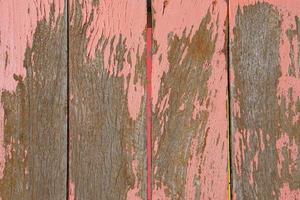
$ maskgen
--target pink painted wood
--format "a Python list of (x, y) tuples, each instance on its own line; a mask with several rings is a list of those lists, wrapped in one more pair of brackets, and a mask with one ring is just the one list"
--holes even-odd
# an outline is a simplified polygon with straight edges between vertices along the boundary
[(146, 143), (146, 89), (146, 1), (134, 0), (115, 0), (111, 1), (87, 0), (70, 0), (70, 32), (69, 36), (70, 48), (70, 169), (69, 199), (130, 199), (134, 200), (147, 198)]
[(65, 3), (61, 0), (38, 0), (34, 1), (28, 0), (19, 1), (15, 0), (0, 1), (0, 130), (0, 199), (66, 199), (66, 144), (66, 102), (67, 96), (66, 83), (67, 71), (66, 60), (66, 19), (64, 11)]
[(228, 175), (227, 171), (228, 145), (227, 96), (227, 68), (226, 53), (227, 49), (226, 30), (227, 5), (224, 0), (185, 1), (175, 0), (153, 0), (153, 7), (153, 53), (152, 86), (153, 108), (153, 129), (152, 133), (153, 159), (152, 163), (153, 179), (152, 184), (153, 190), (152, 199), (218, 199), (225, 200), (228, 196)]
[(299, 160), (300, 134), (300, 48), (300, 2), (296, 0), (266, 0), (262, 2), (254, 0), (231, 0), (230, 5), (230, 17), (231, 69), (230, 73), (232, 112), (232, 141), (233, 199), (282, 199), (287, 200), (300, 199), (300, 165)]

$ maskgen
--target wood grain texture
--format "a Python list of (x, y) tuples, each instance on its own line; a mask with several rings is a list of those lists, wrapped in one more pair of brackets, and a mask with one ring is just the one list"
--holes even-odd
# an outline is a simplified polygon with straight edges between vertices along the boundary
[(146, 1), (130, 0), (99, 1), (94, 0), (70, 0), (70, 33), (69, 37), (70, 43), (70, 147), (70, 170), (69, 199), (99, 199), (103, 200), (136, 199), (146, 199), (146, 111), (145, 107), (146, 63)]
[(232, 137), (233, 179), (233, 199), (277, 199), (292, 200), (300, 198), (300, 158), (299, 154), (300, 136), (300, 53), (299, 49), (300, 45), (300, 2), (296, 0), (266, 0), (263, 4), (256, 1), (234, 0), (230, 2), (231, 74), (230, 78), (231, 86), (232, 127), (233, 133)]
[(163, 0), (153, 0), (154, 13), (153, 24), (153, 71), (152, 75), (153, 91), (153, 182), (153, 199), (228, 199), (227, 180), (228, 139), (227, 135), (228, 127), (226, 106), (227, 107), (226, 25), (227, 9), (227, 3), (222, 0), (212, 1), (208, 0), (198, 1)]
[(67, 122), (66, 118), (67, 92), (67, 67), (66, 63), (67, 59), (66, 53), (67, 43), (65, 5), (64, 1), (55, 0), (51, 1), (45, 0), (32, 1), (28, 0), (20, 1), (13, 0), (9, 1), (0, 1), (0, 129), (0, 200), (17, 199), (31, 200), (44, 199), (55, 199), (62, 200), (66, 199), (67, 141)]

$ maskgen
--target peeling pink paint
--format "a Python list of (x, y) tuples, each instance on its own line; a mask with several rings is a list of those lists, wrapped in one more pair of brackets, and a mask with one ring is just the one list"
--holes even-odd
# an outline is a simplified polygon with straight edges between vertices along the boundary
[(284, 161), (284, 157), (281, 151), (282, 151), (281, 149), (286, 146), (289, 141), (288, 135), (287, 134), (283, 134), (276, 142), (276, 148), (278, 152), (278, 157), (279, 157), (278, 161), (278, 165), (277, 166), (279, 175), (281, 174), (282, 164)]
[(184, 111), (185, 109), (185, 104), (183, 102), (179, 108), (180, 111)]
[(198, 140), (197, 138), (193, 138), (192, 140), (191, 149), (192, 154), (190, 155), (192, 156), (190, 160), (189, 161), (187, 171), (188, 176), (186, 178), (186, 199), (191, 200), (195, 198), (196, 191), (195, 184), (199, 184), (200, 186), (200, 182), (195, 180), (200, 163), (199, 158), (196, 153), (197, 143), (198, 145)]
[(255, 155), (251, 161), (250, 162), (250, 171), (249, 178), (249, 182), (252, 186), (254, 185), (254, 181), (253, 174), (255, 171), (256, 170), (258, 169), (258, 152), (259, 154), (258, 150), (255, 154)]
[(291, 158), (293, 162), (296, 162), (297, 160), (297, 158), (299, 154), (298, 147), (296, 143), (295, 139), (293, 139), (291, 144), (290, 145)]
[[(10, 160), (12, 157), (12, 151), (13, 139), (11, 136), (10, 141), (10, 143), (6, 145), (6, 157), (7, 155)], [(27, 154), (25, 150), (25, 152), (25, 157)]]
[[(287, 11), (282, 13), (282, 19), (283, 19), (281, 23), (282, 31), (281, 35), (280, 52), (280, 58), (281, 72), (282, 74), (279, 80), (278, 89), (278, 93), (277, 91), (278, 96), (283, 96), (287, 97), (288, 95), (288, 91), (291, 87), (293, 90), (292, 96), (293, 100), (297, 100), (298, 97), (300, 97), (300, 79), (290, 76), (289, 75), (288, 70), (289, 72), (289, 67), (291, 63), (291, 59), (289, 55), (291, 50), (291, 45), (289, 41), (288, 37), (285, 32), (289, 29), (294, 29), (296, 28), (296, 24), (295, 20), (294, 15), (292, 15), (288, 12)], [(299, 77), (300, 73), (300, 69), (298, 65), (297, 56), (294, 57), (295, 64), (296, 76)], [(294, 40), (297, 38), (293, 38), (292, 44), (296, 55), (298, 54), (298, 46), (297, 41)], [(300, 10), (297, 11), (292, 14), (296, 14), (300, 15)], [(295, 110), (295, 104), (293, 109)]]
[(269, 3), (273, 5), (282, 12), (290, 13), (290, 15), (299, 15), (300, 9), (300, 5), (298, 2), (297, 4), (295, 0), (261, 0), (263, 1), (257, 0), (232, 0), (229, 2), (230, 6), (230, 11), (229, 9), (230, 14), (229, 18), (231, 26), (230, 34), (232, 38), (234, 36), (233, 32), (233, 28), (235, 24), (235, 15), (239, 6), (240, 6), (241, 10), (245, 5), (253, 5), (256, 3), (261, 2), (265, 2)]
[(255, 164), (255, 169), (258, 169), (258, 163), (259, 165), (258, 160), (258, 153), (259, 155), (258, 151), (257, 151), (253, 159), (253, 161)]
[(290, 77), (286, 75), (285, 77), (283, 76), (279, 79), (278, 92), (279, 94), (277, 95), (288, 96), (288, 90), (291, 88), (293, 88), (293, 99), (296, 100), (298, 96), (299, 98), (300, 96), (300, 87), (299, 89), (300, 82), (300, 78)]
[[(169, 67), (168, 56), (167, 57), (168, 47), (168, 34), (172, 32), (180, 37), (182, 36), (184, 29), (188, 34), (192, 29), (192, 36), (195, 32), (200, 23), (202, 18), (207, 14), (207, 10), (212, 7), (212, 2), (207, 0), (203, 1), (198, 1), (190, 2), (191, 1), (174, 0), (170, 1), (169, 0), (164, 12), (164, 0), (155, 0), (153, 2), (155, 25), (153, 36), (159, 46), (158, 51), (153, 57), (153, 105), (156, 105), (158, 98), (158, 94), (162, 75), (168, 71)], [(224, 9), (228, 6), (224, 6), (226, 3), (222, 1), (217, 1), (217, 7)], [(226, 15), (226, 12), (220, 12), (219, 15)], [(162, 59), (160, 63), (159, 58), (162, 54)], [(212, 17), (216, 18), (217, 14)]]
[(156, 140), (154, 141), (153, 150), (153, 155), (156, 155), (158, 148), (158, 140)]
[[(206, 199), (210, 198), (223, 200), (224, 196), (228, 196), (227, 185), (228, 176), (227, 171), (227, 156), (228, 148), (227, 135), (228, 127), (226, 110), (227, 100), (227, 84), (226, 57), (222, 51), (225, 43), (225, 29), (226, 11), (227, 5), (225, 1), (187, 1), (175, 0), (169, 1), (164, 9), (164, 0), (157, 0), (153, 2), (155, 21), (154, 37), (158, 45), (158, 52), (153, 57), (153, 105), (157, 105), (160, 84), (163, 74), (168, 72), (170, 66), (168, 60), (168, 34), (172, 33), (180, 37), (185, 29), (187, 34), (191, 31), (191, 36), (193, 36), (203, 17), (210, 11), (212, 16), (211, 24), (206, 28), (213, 27), (213, 37), (218, 34), (215, 53), (211, 64), (206, 66), (212, 68), (212, 73), (208, 83), (208, 98), (211, 102), (207, 105), (202, 105), (196, 101), (194, 103), (194, 112), (192, 117), (195, 119), (200, 112), (205, 110), (209, 112), (209, 117), (207, 127), (207, 132), (206, 145), (200, 160), (195, 148), (192, 147), (192, 156), (187, 169), (187, 173), (186, 199), (194, 199), (195, 192), (194, 177), (199, 175), (200, 179), (201, 198)], [(154, 193), (163, 196), (163, 189), (158, 192), (155, 188)], [(197, 166), (201, 166), (201, 174), (199, 174)], [(193, 139), (194, 143), (198, 139)]]
[[(212, 64), (212, 74), (208, 82), (208, 91), (212, 91), (209, 96), (211, 100), (210, 106), (208, 107), (209, 115), (207, 126), (209, 130), (207, 134), (206, 145), (204, 151), (203, 157), (206, 161), (201, 164), (201, 171), (200, 178), (202, 199), (224, 199), (224, 196), (228, 197), (227, 183), (228, 177), (227, 171), (228, 141), (227, 135), (228, 125), (226, 109), (227, 103), (227, 81), (226, 64), (225, 55), (221, 53), (225, 40), (225, 36), (222, 31), (221, 27), (218, 31), (218, 38), (216, 46), (216, 52), (213, 57)], [(218, 1), (220, 4), (220, 14), (220, 19), (225, 19), (225, 16), (222, 16), (222, 9), (226, 8), (225, 1), (223, 5)], [(208, 183), (213, 183), (212, 185), (204, 184), (205, 178)]]
[(251, 162), (251, 164), (250, 171), (251, 169), (249, 176), (249, 182), (252, 187), (254, 184), (253, 171), (253, 167)]
[(289, 184), (290, 183), (284, 183), (282, 188), (280, 188), (280, 193), (279, 200), (294, 200), (299, 199), (300, 195), (300, 189), (294, 190), (290, 189)]
[(4, 172), (5, 164), (5, 155), (4, 138), (4, 113), (3, 106), (0, 102), (0, 179), (2, 179), (4, 175), (3, 172)]
[[(153, 198), (151, 199), (156, 200), (171, 200), (171, 198), (167, 197), (165, 191), (167, 190), (167, 186), (163, 185), (163, 183), (159, 183), (161, 184), (161, 187), (157, 188), (159, 187), (153, 188), (152, 195)], [(153, 185), (157, 185), (156, 183)]]
[(231, 84), (232, 83), (236, 82), (235, 81), (234, 69), (231, 67), (229, 70), (230, 74), (229, 75)]
[(136, 120), (138, 118), (140, 111), (140, 106), (142, 101), (142, 97), (144, 94), (144, 89), (142, 81), (139, 79), (135, 85), (133, 78), (131, 78), (129, 84), (130, 87), (128, 87), (128, 106), (129, 112), (132, 118), (132, 119)]
[(74, 181), (73, 183), (70, 179), (69, 184), (69, 195), (68, 199), (71, 200), (75, 200), (75, 186)]
[(125, 199), (132, 200), (141, 200), (141, 199), (138, 195), (140, 189), (139, 184), (137, 180), (138, 180), (137, 171), (138, 173), (138, 160), (133, 160), (132, 163), (132, 167), (135, 179), (135, 184), (133, 189), (132, 187), (132, 189), (128, 191), (127, 196), (127, 198)]
[[(300, 96), (300, 82), (299, 78), (300, 72), (300, 66), (298, 66), (298, 53), (299, 51), (297, 37), (292, 38), (292, 45), (287, 35), (287, 30), (291, 29), (295, 31), (296, 27), (295, 16), (300, 16), (300, 5), (298, 1), (292, 0), (232, 0), (229, 2), (230, 8), (229, 6), (230, 36), (232, 42), (234, 39), (233, 29), (235, 26), (235, 19), (238, 7), (240, 7), (242, 13), (243, 11), (243, 7), (249, 5), (253, 5), (264, 2), (271, 4), (281, 15), (281, 25), (280, 56), (281, 77), (279, 79), (277, 91), (278, 103), (280, 104), (283, 97), (285, 97), (287, 105), (293, 105), (291, 107), (295, 114), (293, 117), (293, 123), (296, 124), (299, 120), (299, 113), (297, 113), (295, 103)], [(294, 138), (289, 138), (288, 134), (284, 133), (280, 137), (276, 142), (276, 146), (278, 158), (277, 168), (279, 176), (281, 177), (282, 170), (284, 162), (288, 162), (289, 172), (292, 176), (293, 170), (297, 170), (297, 165), (298, 147)], [(234, 154), (235, 152), (234, 162), (237, 169), (237, 175), (242, 177), (242, 169), (244, 158), (244, 151), (246, 150), (245, 143), (246, 141), (248, 149), (249, 137), (245, 135), (247, 131), (245, 130), (240, 130), (234, 134)], [(258, 166), (258, 159), (259, 153), (265, 150), (266, 142), (270, 141), (270, 135), (262, 132), (260, 129), (257, 133), (250, 133), (255, 134), (259, 137), (259, 149), (255, 154), (254, 158), (250, 162), (250, 169), (249, 180), (250, 184), (254, 184), (253, 173)], [(281, 199), (295, 199), (300, 196), (298, 191), (291, 191), (287, 183), (281, 190)], [(240, 107), (237, 99), (233, 99), (233, 112), (235, 117), (240, 118)], [(292, 61), (295, 63), (295, 69), (296, 77), (290, 76), (288, 72)], [(231, 82), (234, 81), (234, 72), (230, 71)], [(290, 89), (292, 89), (292, 98), (290, 99), (288, 94)], [(291, 59), (290, 55), (292, 49), (295, 56)], [(288, 151), (288, 158), (283, 152)], [(235, 192), (232, 196), (236, 196)], [(293, 44), (293, 49), (291, 47)]]
[[(286, 35), (286, 31), (291, 28), (295, 29), (296, 27), (294, 15), (300, 15), (300, 4), (295, 2), (295, 0), (266, 0), (262, 1), (254, 0), (231, 0), (230, 3), (230, 21), (231, 27), (230, 31), (231, 39), (232, 41), (234, 36), (233, 32), (233, 28), (235, 24), (235, 15), (239, 6), (243, 12), (243, 6), (249, 5), (253, 5), (259, 2), (266, 2), (272, 4), (275, 8), (279, 10), (282, 16), (282, 20), (281, 24), (282, 30), (281, 36), (280, 51), (280, 59), (281, 71), (282, 75), (279, 80), (278, 89), (278, 96), (287, 96), (288, 91), (291, 87), (293, 90), (293, 99), (296, 100), (300, 95), (300, 79), (292, 77), (288, 75), (288, 69), (291, 62), (289, 54), (290, 52), (290, 43)], [(293, 45), (295, 50), (295, 55), (299, 51), (296, 39), (294, 37), (293, 41)], [(296, 66), (296, 74), (300, 75), (300, 70), (299, 66)], [(299, 119), (298, 115), (294, 117), (294, 124)], [(234, 104), (233, 109), (235, 111), (239, 109)], [(297, 56), (295, 56), (295, 64), (297, 65)], [(231, 72), (232, 80), (235, 73)]]
[[(170, 94), (171, 90), (169, 89), (168, 93), (164, 96), (162, 100), (159, 104), (158, 106), (157, 104), (158, 110), (158, 115), (160, 115), (166, 111), (169, 107), (169, 102)], [(158, 149), (158, 145), (159, 141), (157, 140), (154, 141), (153, 151), (152, 149), (153, 155), (156, 155)], [(163, 118), (160, 119), (161, 129), (160, 131), (163, 133), (163, 131), (165, 123), (166, 122), (168, 121), (168, 116), (166, 116), (165, 120), (165, 122)]]
[(283, 162), (285, 162), (285, 158), (282, 151), (284, 147), (287, 151), (288, 149), (289, 157), (289, 173), (292, 174), (292, 169), (296, 169), (297, 167), (297, 159), (299, 151), (298, 152), (298, 147), (294, 139), (291, 140), (287, 134), (285, 132), (276, 142), (276, 147), (278, 156), (278, 160), (277, 167), (279, 176), (281, 176), (281, 171), (283, 166)]
[(244, 151), (245, 153), (246, 147), (246, 146), (243, 140), (243, 132), (236, 132), (234, 135), (234, 143), (233, 141), (234, 147), (233, 146), (235, 154), (234, 160), (234, 164), (237, 168), (237, 175), (240, 176), (242, 175), (242, 165), (245, 158)]
[(234, 117), (240, 118), (241, 117), (240, 104), (236, 99), (234, 99), (233, 106), (233, 113)]
[[(281, 35), (280, 52), (280, 60), (281, 72), (282, 74), (279, 80), (278, 89), (278, 96), (283, 96), (287, 97), (288, 91), (291, 87), (293, 90), (293, 100), (296, 100), (300, 95), (300, 80), (299, 78), (292, 77), (288, 75), (288, 70), (291, 63), (290, 56), (289, 57), (291, 47), (289, 40), (285, 32), (289, 29), (296, 29), (295, 16), (300, 14), (300, 4), (293, 0), (266, 0), (262, 1), (254, 0), (231, 0), (230, 3), (230, 21), (231, 27), (230, 31), (231, 39), (232, 41), (234, 39), (233, 28), (235, 24), (235, 13), (236, 13), (239, 5), (242, 11), (243, 6), (249, 5), (253, 5), (259, 2), (266, 2), (272, 4), (281, 14), (282, 19), (281, 24), (282, 31)], [(292, 41), (295, 53), (296, 56), (299, 52), (298, 45), (296, 39), (295, 37)], [(297, 56), (295, 57), (295, 68), (297, 77), (300, 75), (300, 66), (298, 66)], [(299, 120), (299, 114), (294, 117), (294, 124)], [(234, 73), (231, 72), (232, 80), (234, 77)], [(237, 110), (234, 104), (233, 111)], [(293, 109), (295, 110), (295, 104)]]
[[(167, 110), (169, 106), (169, 102), (170, 92), (171, 90), (169, 89), (168, 93), (164, 96), (162, 100), (158, 106), (159, 112), (158, 114), (160, 114)], [(161, 122), (163, 122), (162, 119)]]
[(53, 2), (55, 6), (55, 16), (56, 18), (63, 13), (64, 5), (64, 1), (54, 0), (51, 1), (39, 0), (35, 2), (31, 1), (26, 1), (21, 3), (17, 0), (11, 0), (9, 1), (1, 1), (0, 11), (1, 15), (0, 20), (1, 25), (0, 34), (1, 41), (0, 48), (0, 55), (2, 59), (0, 59), (0, 66), (5, 66), (5, 57), (7, 52), (8, 58), (8, 62), (6, 67), (0, 67), (0, 88), (11, 91), (15, 90), (17, 83), (13, 78), (13, 74), (22, 75), (20, 76), (25, 77), (26, 70), (23, 66), (24, 54), (27, 46), (31, 47), (33, 35), (38, 22), (44, 18), (48, 20), (49, 19), (50, 5)]
[(29, 169), (27, 165), (24, 170), (24, 174), (27, 175), (29, 174)]
[(200, 104), (202, 103), (198, 100), (198, 94), (195, 99), (193, 104), (194, 108), (192, 116), (192, 119), (195, 120), (199, 115), (201, 111), (205, 111), (207, 108), (202, 104), (204, 103)]
[[(25, 1), (12, 0), (8, 1), (1, 1), (0, 8), (0, 50), (0, 92), (4, 90), (14, 91), (18, 82), (13, 79), (13, 74), (19, 75), (25, 78), (26, 74), (26, 70), (23, 66), (24, 56), (25, 50), (27, 46), (31, 47), (33, 37), (38, 21), (44, 19), (49, 20), (50, 7), (52, 3), (54, 3), (55, 15), (55, 19), (64, 12), (64, 0), (55, 0), (47, 1), (49, 0)], [(0, 108), (0, 179), (3, 179), (3, 172), (5, 165), (5, 154), (6, 150), (4, 146), (4, 113), (3, 106), (1, 103)]]
[[(124, 1), (120, 0), (108, 1), (102, 1), (97, 7), (93, 7), (93, 0), (82, 1), (83, 23), (89, 23), (90, 15), (94, 9), (94, 16), (90, 26), (88, 26), (87, 33), (88, 42), (87, 49), (88, 59), (92, 59), (95, 58), (95, 54), (98, 49), (98, 42), (102, 36), (111, 40), (108, 45), (104, 52), (104, 65), (111, 75), (122, 77), (123, 76), (125, 80), (130, 79), (128, 85), (126, 81), (124, 81), (124, 88), (126, 92), (128, 87), (128, 108), (131, 119), (136, 120), (140, 112), (141, 101), (144, 94), (144, 84), (140, 78), (136, 83), (135, 81), (137, 77), (134, 76), (135, 72), (135, 66), (137, 63), (137, 57), (141, 57), (144, 51), (145, 44), (144, 33), (146, 26), (146, 1)], [(117, 63), (110, 62), (110, 58), (114, 58), (116, 51), (113, 51), (112, 56), (110, 49), (110, 42), (112, 42), (112, 46), (115, 50), (117, 47), (117, 43), (121, 37), (125, 41), (128, 57), (130, 57), (131, 63), (126, 59), (123, 68), (121, 72), (117, 74), (115, 69)], [(72, 2), (69, 6), (73, 6)], [(109, 7), (114, 9), (106, 9)], [(114, 42), (112, 40), (115, 36)]]
[(265, 147), (264, 140), (263, 136), (264, 136), (263, 132), (260, 128), (259, 132), (260, 144), (260, 150), (263, 151), (264, 151)]
[(237, 196), (236, 192), (232, 192), (232, 200), (237, 200)]

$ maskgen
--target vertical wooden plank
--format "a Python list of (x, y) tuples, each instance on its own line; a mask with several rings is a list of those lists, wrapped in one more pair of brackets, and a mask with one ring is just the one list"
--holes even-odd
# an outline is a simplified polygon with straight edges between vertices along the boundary
[(152, 75), (153, 93), (153, 199), (227, 199), (228, 195), (227, 184), (228, 176), (227, 172), (228, 140), (227, 134), (228, 126), (226, 109), (227, 105), (227, 68), (226, 53), (227, 49), (226, 34), (227, 3), (223, 0), (182, 1), (178, 0), (153, 0), (154, 11), (153, 28), (153, 71)]
[(300, 198), (300, 158), (299, 154), (300, 136), (300, 53), (299, 49), (300, 45), (300, 2), (296, 0), (266, 0), (260, 3), (255, 0), (231, 0), (230, 5), (230, 20), (231, 60), (231, 78), (232, 126), (233, 134), (232, 139), (233, 147), (232, 151), (233, 165), (233, 199), (278, 199), (291, 200)]
[(66, 154), (67, 150), (66, 111), (67, 98), (66, 81), (67, 73), (66, 58), (66, 21), (65, 4), (63, 0), (38, 0), (34, 1), (28, 0), (19, 1), (15, 0), (0, 1), (0, 96), (1, 100), (0, 107), (0, 199), (4, 200), (11, 199), (22, 199), (26, 200), (39, 199), (57, 199), (62, 200), (66, 198)]
[(69, 199), (146, 199), (146, 111), (145, 107), (146, 99), (145, 93), (146, 77), (146, 1), (134, 0), (119, 0), (109, 1), (87, 0), (70, 0), (70, 24), (69, 29), (70, 57), (70, 162)]

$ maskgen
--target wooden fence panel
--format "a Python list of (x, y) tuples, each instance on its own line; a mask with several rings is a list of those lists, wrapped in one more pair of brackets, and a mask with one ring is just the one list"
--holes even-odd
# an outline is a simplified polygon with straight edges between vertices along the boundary
[[(21, 2), (12, 0), (0, 2), (0, 200), (13, 199), (67, 199), (67, 194), (69, 199), (225, 199), (230, 196), (228, 188), (228, 152), (231, 151), (232, 195), (233, 199), (296, 199), (300, 197), (300, 134), (300, 3), (296, 0), (231, 0), (229, 4), (222, 0), (209, 1), (153, 0), (153, 29), (146, 29), (146, 1), (134, 0), (69, 0), (69, 31), (67, 36), (67, 2), (62, 0), (26, 0)], [(228, 63), (230, 67), (229, 112), (227, 107), (228, 85)], [(67, 103), (69, 103), (69, 146), (67, 142)], [(67, 82), (67, 54), (69, 54), (69, 82)], [(229, 121), (231, 129), (231, 149), (229, 149)], [(67, 169), (69, 165), (69, 180), (67, 180)], [(229, 62), (227, 56), (228, 47), (230, 51)], [(67, 148), (69, 148), (69, 160), (67, 160)], [(153, 58), (147, 51), (152, 49)]]
[(116, 0), (110, 1), (88, 0), (70, 0), (69, 48), (70, 56), (70, 161), (69, 200), (80, 199), (146, 199), (146, 128), (145, 124), (146, 116), (145, 102), (146, 68), (146, 1), (134, 0)]
[(55, 199), (62, 200), (66, 199), (67, 155), (67, 38), (65, 3), (63, 0), (38, 0), (34, 1), (28, 0), (19, 1), (15, 0), (0, 1), (0, 103), (0, 199), (4, 200), (13, 199), (35, 200), (40, 199)]
[(153, 67), (152, 71), (153, 125), (152, 139), (153, 159), (152, 167), (153, 175), (152, 181), (153, 199), (218, 199), (225, 200), (228, 196), (228, 171), (227, 167), (228, 151), (227, 82), (227, 62), (226, 58), (227, 46), (226, 28), (227, 4), (225, 0), (209, 1), (211, 0), (195, 1), (167, 0), (153, 0)]
[(296, 0), (265, 0), (262, 4), (254, 0), (231, 0), (230, 5), (230, 26), (231, 70), (230, 74), (231, 90), (232, 143), (233, 199), (300, 199), (300, 158), (299, 154), (300, 140), (300, 57), (300, 2)]

